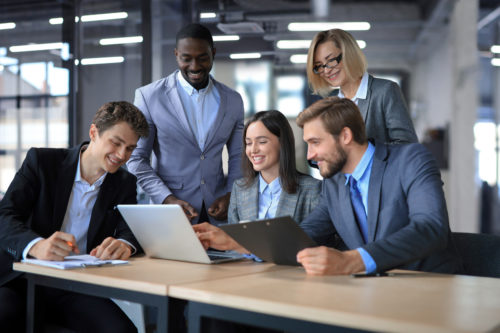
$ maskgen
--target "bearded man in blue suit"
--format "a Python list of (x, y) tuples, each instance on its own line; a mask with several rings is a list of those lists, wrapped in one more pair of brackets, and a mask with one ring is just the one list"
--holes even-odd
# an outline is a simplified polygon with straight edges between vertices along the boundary
[[(150, 134), (147, 138), (141, 139), (127, 164), (128, 170), (137, 176), (139, 184), (149, 196), (152, 202), (158, 204), (181, 204), (192, 223), (208, 221), (216, 225), (226, 221), (231, 188), (234, 180), (240, 177), (240, 168), (243, 121), (244, 114), (241, 96), (237, 92), (218, 82), (209, 74), (213, 64), (215, 50), (211, 33), (207, 28), (199, 24), (190, 24), (177, 32), (175, 54), (179, 69), (166, 77), (136, 90), (134, 103), (144, 114), (149, 124)], [(228, 148), (228, 176), (226, 180), (223, 173), (222, 154), (224, 145)]]
[(324, 178), (320, 203), (300, 225), (319, 244), (330, 244), (336, 237), (343, 241), (334, 248), (323, 246), (301, 250), (297, 255), (297, 259), (304, 267), (308, 274), (319, 275), (353, 274), (363, 271), (370, 273), (396, 268), (447, 273), (456, 273), (461, 267), (450, 231), (446, 206), (439, 170), (432, 155), (421, 144), (388, 145), (367, 140), (363, 120), (357, 107), (351, 100), (331, 97), (316, 102), (300, 114), (297, 119), (298, 125), (304, 129), (304, 139), (308, 144), (308, 158), (317, 162), (321, 174)]

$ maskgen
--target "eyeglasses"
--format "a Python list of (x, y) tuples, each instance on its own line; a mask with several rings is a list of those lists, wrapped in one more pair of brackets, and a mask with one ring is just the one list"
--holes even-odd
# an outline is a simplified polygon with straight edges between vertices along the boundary
[(313, 72), (316, 74), (320, 74), (324, 72), (325, 68), (331, 69), (335, 67), (339, 64), (342, 59), (342, 53), (341, 53), (336, 57), (332, 58), (328, 60), (327, 60), (326, 64), (322, 65), (318, 65), (313, 67)]

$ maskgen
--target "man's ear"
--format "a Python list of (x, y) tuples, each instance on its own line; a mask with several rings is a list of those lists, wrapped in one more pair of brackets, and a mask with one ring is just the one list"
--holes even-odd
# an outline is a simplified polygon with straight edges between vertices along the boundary
[(95, 124), (91, 124), (89, 131), (89, 135), (90, 141), (94, 141), (97, 135), (99, 134), (98, 131), (97, 126), (96, 128)]
[(353, 135), (352, 130), (348, 127), (344, 127), (341, 132), (339, 136), (341, 139), (343, 144), (346, 145), (347, 145), (353, 141)]

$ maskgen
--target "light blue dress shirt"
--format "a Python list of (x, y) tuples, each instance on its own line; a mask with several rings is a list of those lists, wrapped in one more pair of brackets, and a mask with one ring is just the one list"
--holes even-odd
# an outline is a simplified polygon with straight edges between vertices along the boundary
[[(368, 141), (368, 147), (362, 158), (356, 167), (352, 174), (345, 174), (346, 179), (345, 186), (349, 186), (349, 180), (352, 176), (357, 182), (357, 186), (362, 198), (363, 205), (364, 205), (367, 216), (368, 216), (368, 197), (369, 183), (373, 161), (373, 156), (375, 151), (375, 147)], [(366, 271), (368, 273), (372, 273), (376, 271), (376, 263), (368, 252), (362, 248), (358, 248), (357, 250), (360, 254), (365, 265)]]
[(263, 219), (274, 218), (277, 210), (278, 204), (282, 190), (280, 182), (280, 178), (278, 177), (269, 184), (264, 180), (259, 173), (259, 199), (258, 210), (259, 208), (258, 217), (259, 219)]
[[(352, 100), (357, 106), (358, 104), (359, 99), (366, 99), (367, 97), (368, 87), (369, 73), (365, 72), (362, 77), (360, 84), (357, 91), (355, 95), (351, 100)], [(338, 97), (341, 98), (345, 98), (345, 96), (342, 91), (343, 90), (339, 89)]]
[(206, 143), (207, 135), (214, 123), (218, 113), (220, 102), (220, 95), (216, 87), (213, 83), (211, 78), (209, 78), (209, 82), (206, 88), (198, 90), (194, 88), (185, 80), (180, 71), (177, 74), (177, 89), (190, 126), (201, 150), (203, 151)]

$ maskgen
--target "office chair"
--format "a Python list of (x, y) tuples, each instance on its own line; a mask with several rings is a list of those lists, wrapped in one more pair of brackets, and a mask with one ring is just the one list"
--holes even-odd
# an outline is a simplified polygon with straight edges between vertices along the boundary
[(500, 278), (500, 235), (485, 234), (465, 233), (453, 232), (452, 235), (457, 249), (463, 263), (464, 269), (463, 274), (468, 275)]

